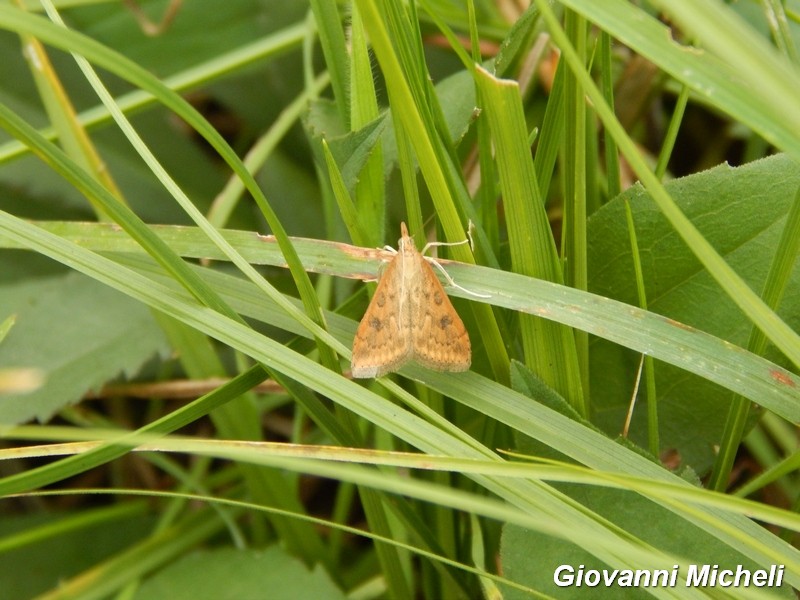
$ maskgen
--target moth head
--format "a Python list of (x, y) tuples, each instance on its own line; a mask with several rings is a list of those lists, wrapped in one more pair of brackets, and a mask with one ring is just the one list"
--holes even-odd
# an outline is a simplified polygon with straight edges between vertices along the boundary
[(408, 245), (413, 246), (413, 239), (409, 236), (406, 225), (403, 221), (401, 224), (401, 237), (398, 241), (398, 251), (402, 253)]

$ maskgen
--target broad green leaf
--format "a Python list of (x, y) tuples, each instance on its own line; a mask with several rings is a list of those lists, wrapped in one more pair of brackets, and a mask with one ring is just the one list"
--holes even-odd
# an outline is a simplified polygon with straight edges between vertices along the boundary
[(45, 420), (63, 407), (78, 402), (85, 393), (120, 375), (134, 376), (146, 361), (169, 351), (166, 341), (147, 308), (124, 295), (81, 275), (71, 273), (66, 275), (4, 283), (0, 296), (0, 315), (17, 314), (17, 323), (0, 347), (0, 364), (4, 368), (38, 369), (46, 381), (41, 387), (31, 393), (6, 395), (0, 403), (0, 422), (19, 423), (33, 419)]
[(345, 600), (345, 595), (319, 567), (310, 569), (277, 545), (258, 550), (240, 550), (229, 548), (194, 552), (164, 569), (142, 584), (133, 598), (137, 600), (145, 600), (153, 598), (169, 598), (173, 600), (194, 600), (198, 598), (213, 598), (217, 600), (236, 600), (250, 598), (268, 597), (272, 600), (290, 600), (303, 597), (324, 600)]
[(325, 136), (331, 152), (337, 163), (341, 172), (341, 176), (348, 190), (352, 193), (363, 169), (384, 134), (388, 121), (386, 112), (358, 130), (342, 136), (332, 137)]
[[(706, 272), (641, 187), (635, 187), (605, 206), (589, 219), (590, 253), (590, 291), (635, 305), (636, 287), (624, 213), (624, 200), (630, 201), (640, 249), (649, 310), (742, 346), (746, 345), (751, 323)], [(789, 208), (800, 183), (800, 166), (784, 154), (734, 169), (724, 166), (668, 183), (667, 188), (682, 209), (730, 265), (759, 294)], [(731, 397), (727, 390), (672, 366), (656, 363), (662, 447), (677, 449), (684, 461), (703, 474), (713, 460), (713, 445), (718, 443)], [(619, 433), (632, 391), (639, 357), (616, 345), (595, 337), (592, 344), (592, 385), (597, 421), (607, 432)], [(800, 327), (800, 270), (795, 269), (795, 275), (777, 312), (793, 327)], [(646, 415), (643, 403), (635, 412), (632, 438), (642, 443), (646, 440)], [(768, 358), (782, 362), (773, 348)]]

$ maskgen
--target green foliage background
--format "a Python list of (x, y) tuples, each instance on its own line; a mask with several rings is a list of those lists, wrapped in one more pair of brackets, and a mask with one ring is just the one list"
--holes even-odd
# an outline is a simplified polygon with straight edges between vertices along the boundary
[[(673, 564), (786, 565), (785, 586), (763, 595), (789, 597), (800, 582), (797, 530), (796, 424), (800, 421), (798, 244), (800, 240), (800, 73), (797, 50), (800, 8), (794, 0), (729, 4), (708, 0), (535, 2), (524, 12), (510, 2), (309, 1), (146, 2), (0, 1), (0, 361), (0, 498), (0, 598), (314, 597), (568, 597), (576, 591), (552, 584), (559, 563), (621, 569), (671, 568)], [(346, 376), (352, 337), (384, 255), (374, 248), (394, 243), (402, 219), (417, 238), (474, 242), (441, 250), (442, 264), (460, 287), (448, 287), (474, 341), (473, 367), (464, 374), (433, 373), (410, 363), (396, 375), (357, 385)], [(619, 437), (634, 390), (639, 392), (627, 440)], [(654, 590), (683, 598), (710, 590)]]

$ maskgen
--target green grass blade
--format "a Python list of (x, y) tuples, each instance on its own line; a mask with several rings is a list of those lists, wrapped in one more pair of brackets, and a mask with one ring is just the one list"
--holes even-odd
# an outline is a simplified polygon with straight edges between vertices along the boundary
[[(515, 272), (553, 282), (560, 282), (562, 278), (555, 247), (542, 200), (540, 196), (528, 147), (526, 128), (517, 83), (510, 81), (498, 80), (479, 67), (476, 71), (476, 82), (486, 103), (484, 111), (488, 118), (497, 155), (497, 166), (507, 219), (512, 263)], [(519, 319), (526, 364), (570, 402), (580, 414), (586, 415), (574, 339), (568, 329), (522, 314)]]
[(349, 87), (350, 73), (348, 65), (348, 55), (345, 37), (342, 27), (342, 19), (335, 1), (331, 0), (311, 0), (310, 4), (315, 18), (319, 40), (325, 57), (325, 61), (331, 74), (331, 78), (334, 95), (337, 100), (336, 105), (339, 110), (341, 121), (345, 123), (349, 123), (350, 116), (345, 108), (349, 106)]

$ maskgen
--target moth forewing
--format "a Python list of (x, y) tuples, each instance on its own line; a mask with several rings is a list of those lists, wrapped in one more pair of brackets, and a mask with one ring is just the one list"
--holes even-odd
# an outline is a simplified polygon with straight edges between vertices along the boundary
[(378, 286), (366, 312), (359, 325), (354, 340), (351, 367), (352, 376), (358, 378), (378, 377), (397, 368), (406, 361), (411, 353), (411, 342), (406, 319), (403, 313), (402, 300), (400, 292), (401, 286), (398, 280), (401, 275), (397, 260), (399, 253), (388, 265), (379, 282)]
[(415, 294), (416, 301), (416, 316), (412, 319), (415, 325), (412, 331), (413, 357), (421, 364), (433, 370), (458, 372), (469, 369), (471, 362), (471, 344), (465, 327), (442, 286), (429, 264), (419, 254), (420, 274), (419, 294)]

